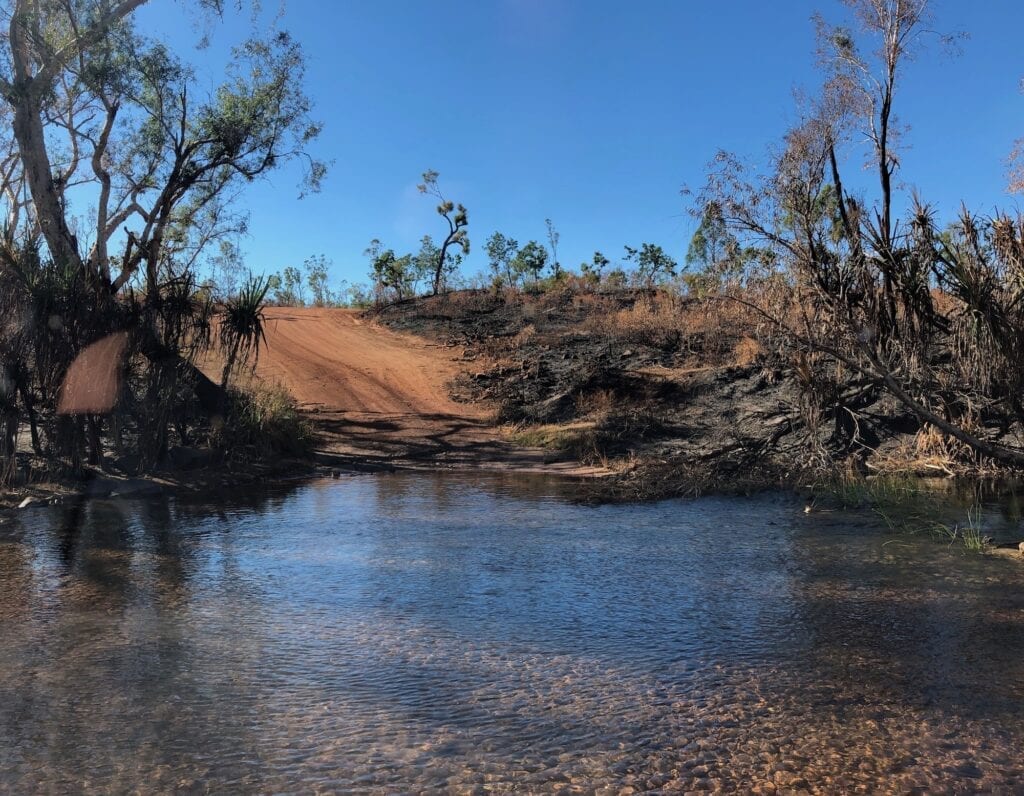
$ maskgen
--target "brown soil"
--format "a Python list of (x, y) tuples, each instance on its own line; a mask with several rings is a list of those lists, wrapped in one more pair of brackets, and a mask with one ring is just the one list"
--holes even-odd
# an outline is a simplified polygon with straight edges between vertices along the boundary
[(458, 403), (450, 397), (449, 384), (466, 370), (467, 364), (459, 359), (460, 350), (390, 330), (348, 309), (282, 308), (266, 309), (266, 342), (256, 366), (256, 378), (281, 384), (289, 391), (313, 425), (319, 462), (327, 465), (369, 467), (465, 466), (492, 469), (512, 469), (582, 475), (597, 474), (601, 469), (558, 459), (550, 451), (518, 447), (506, 440), (492, 421), (492, 409), (485, 403)]

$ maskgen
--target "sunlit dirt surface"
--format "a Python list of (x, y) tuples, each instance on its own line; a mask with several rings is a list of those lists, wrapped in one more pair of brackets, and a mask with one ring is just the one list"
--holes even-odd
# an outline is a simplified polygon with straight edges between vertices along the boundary
[[(470, 366), (459, 360), (461, 349), (448, 348), (411, 335), (400, 334), (376, 324), (356, 311), (347, 309), (268, 307), (265, 311), (265, 343), (255, 364), (255, 380), (283, 386), (297, 403), (313, 430), (315, 454), (322, 464), (363, 468), (465, 468), (582, 475), (604, 475), (605, 469), (562, 459), (543, 449), (525, 448), (511, 444), (493, 423), (493, 406), (455, 402), (449, 395), (451, 381)], [(220, 379), (222, 364), (214, 353), (202, 364), (210, 378)]]
[[(0, 525), (0, 790), (11, 792), (338, 792), (638, 791), (1017, 792), (1024, 768), (1024, 564), (969, 555), (930, 537), (892, 535), (871, 514), (803, 514), (799, 500), (778, 496), (608, 507), (575, 506), (561, 495), (572, 487), (553, 480), (418, 474), (342, 478), (242, 497), (222, 496), (219, 505), (180, 501), (95, 501), (71, 508), (26, 510)], [(1015, 518), (995, 518), (993, 525), (1012, 536)]]

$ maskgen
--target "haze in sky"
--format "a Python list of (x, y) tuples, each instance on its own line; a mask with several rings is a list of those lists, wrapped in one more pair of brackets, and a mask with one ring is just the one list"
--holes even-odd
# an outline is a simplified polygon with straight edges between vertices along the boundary
[[(545, 218), (551, 218), (561, 235), (559, 260), (572, 269), (599, 249), (614, 260), (622, 257), (623, 244), (658, 243), (682, 262), (694, 226), (680, 188), (701, 185), (708, 161), (722, 148), (760, 159), (796, 118), (794, 91), (816, 89), (813, 12), (835, 22), (845, 18), (839, 0), (684, 2), (677, 0), (468, 0), (356, 2), (289, 1), (283, 9), (265, 0), (262, 21), (273, 20), (302, 42), (308, 57), (307, 89), (326, 128), (314, 151), (334, 164), (321, 193), (298, 201), (298, 171), (283, 171), (251, 186), (241, 199), (251, 216), (250, 236), (241, 243), (253, 271), (277, 271), (321, 252), (333, 262), (333, 280), (365, 281), (368, 266), (362, 252), (373, 237), (399, 252), (416, 251), (424, 234), (440, 238), (445, 224), (416, 186), (424, 169), (436, 169), (446, 195), (468, 206), (473, 249), (463, 269), (468, 275), (487, 267), (483, 242), (496, 229), (523, 242), (545, 239)], [(1024, 3), (1007, 0), (976, 2), (936, 2), (936, 29), (970, 33), (955, 57), (934, 45), (910, 65), (898, 97), (900, 121), (908, 125), (901, 178), (949, 218), (963, 201), (981, 212), (1017, 204), (1006, 192), (1006, 160), (1014, 139), (1024, 136), (1023, 58), (1017, 33), (1024, 28)], [(198, 40), (195, 23), (178, 4), (159, 0), (142, 9), (139, 28), (178, 47)], [(252, 22), (248, 13), (228, 12), (207, 50), (197, 54), (198, 82), (212, 87), (223, 74), (218, 54), (245, 36)]]

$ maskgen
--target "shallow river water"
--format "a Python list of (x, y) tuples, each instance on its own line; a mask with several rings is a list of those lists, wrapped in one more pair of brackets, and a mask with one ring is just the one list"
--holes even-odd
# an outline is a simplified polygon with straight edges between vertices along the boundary
[[(872, 513), (803, 513), (799, 499), (785, 495), (597, 507), (572, 504), (565, 483), (533, 479), (414, 474), (341, 478), (208, 502), (180, 499), (91, 501), (77, 506), (25, 510), (0, 524), (0, 790), (11, 792), (482, 792), (761, 791), (870, 792), (1019, 792), (1024, 774), (1024, 564), (967, 554), (927, 536), (894, 535)], [(999, 538), (1013, 538), (1018, 519), (1004, 508), (985, 519)]]

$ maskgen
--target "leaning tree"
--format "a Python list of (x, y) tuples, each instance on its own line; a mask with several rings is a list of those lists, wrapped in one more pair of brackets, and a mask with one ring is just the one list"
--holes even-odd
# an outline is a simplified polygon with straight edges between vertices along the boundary
[[(766, 172), (758, 174), (738, 158), (725, 152), (717, 157), (695, 211), (713, 207), (733, 235), (764, 254), (775, 286), (784, 285), (783, 298), (766, 304), (751, 293), (730, 299), (747, 302), (788, 345), (795, 373), (809, 395), (811, 414), (832, 415), (852, 445), (862, 443), (863, 409), (883, 393), (976, 456), (1024, 466), (1021, 395), (1024, 378), (1024, 223), (1001, 213), (984, 220), (965, 210), (953, 224), (941, 226), (931, 208), (916, 196), (898, 197), (900, 126), (894, 109), (907, 62), (933, 34), (929, 0), (846, 0), (854, 18), (851, 27), (831, 26), (818, 17), (819, 53), (824, 76), (822, 90), (804, 107), (801, 121), (790, 130)], [(874, 187), (860, 191), (848, 187), (846, 164), (863, 156), (863, 141)]]
[(438, 186), (439, 173), (430, 169), (422, 175), (424, 182), (417, 187), (420, 193), (431, 195), (438, 199), (437, 213), (447, 222), (448, 230), (437, 252), (433, 277), (433, 292), (436, 296), (443, 288), (446, 274), (453, 261), (448, 249), (459, 247), (464, 255), (468, 255), (470, 248), (470, 241), (468, 235), (468, 211), (461, 203), (457, 205), (445, 197)]

